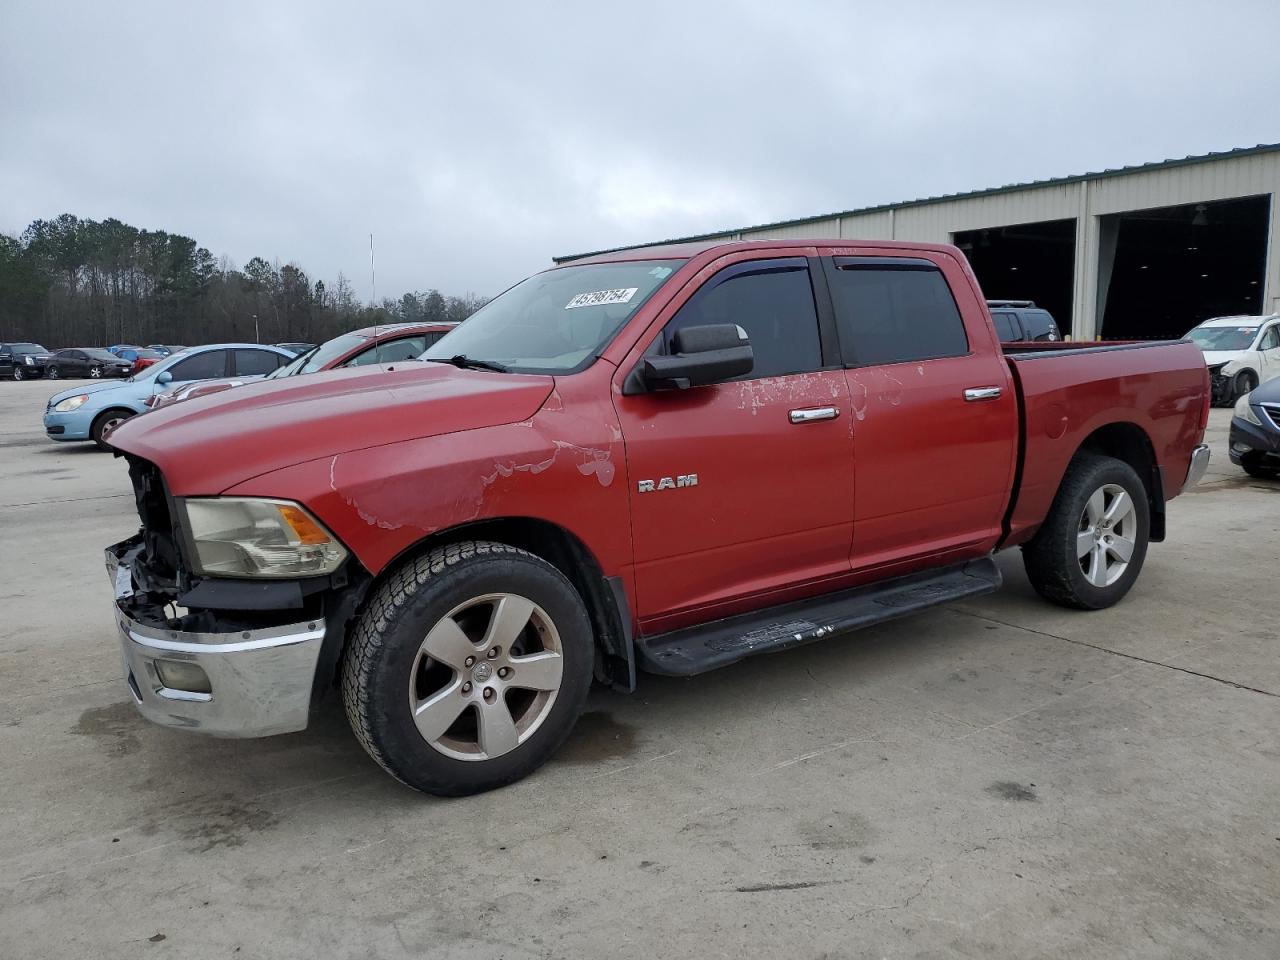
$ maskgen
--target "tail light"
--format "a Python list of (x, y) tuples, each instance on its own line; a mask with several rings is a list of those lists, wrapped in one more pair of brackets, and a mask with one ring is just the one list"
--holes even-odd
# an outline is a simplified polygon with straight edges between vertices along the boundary
[(1212, 396), (1212, 387), (1207, 370), (1206, 368), (1204, 382), (1203, 400), (1200, 418), (1200, 428), (1202, 437), (1208, 425), (1209, 420)]

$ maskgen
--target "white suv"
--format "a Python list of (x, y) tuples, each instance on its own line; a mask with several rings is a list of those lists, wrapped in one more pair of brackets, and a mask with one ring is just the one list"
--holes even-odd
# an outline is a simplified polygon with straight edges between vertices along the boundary
[(1191, 330), (1187, 335), (1204, 353), (1211, 378), (1214, 402), (1228, 405), (1252, 390), (1261, 383), (1280, 376), (1280, 315), (1264, 316), (1235, 316), (1210, 319)]

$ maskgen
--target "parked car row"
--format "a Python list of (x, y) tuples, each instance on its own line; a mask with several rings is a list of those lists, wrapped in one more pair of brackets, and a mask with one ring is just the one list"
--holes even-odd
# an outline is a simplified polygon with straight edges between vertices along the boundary
[[(160, 344), (141, 346), (129, 344), (115, 344), (106, 348), (75, 347), (50, 350), (39, 344), (28, 342), (0, 343), (0, 377), (8, 376), (15, 380), (37, 379), (87, 378), (94, 379), (132, 376), (170, 356), (188, 349), (184, 346)], [(308, 343), (286, 343), (276, 345), (295, 356), (315, 346)]]

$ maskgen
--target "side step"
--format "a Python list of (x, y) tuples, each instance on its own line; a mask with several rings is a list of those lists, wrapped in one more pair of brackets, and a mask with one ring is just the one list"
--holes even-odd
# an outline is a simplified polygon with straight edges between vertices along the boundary
[(680, 676), (699, 674), (762, 653), (772, 653), (901, 617), (941, 604), (993, 592), (1002, 585), (1002, 574), (991, 556), (982, 559), (928, 571), (854, 589), (727, 618), (707, 624), (634, 640), (639, 668), (652, 673)]

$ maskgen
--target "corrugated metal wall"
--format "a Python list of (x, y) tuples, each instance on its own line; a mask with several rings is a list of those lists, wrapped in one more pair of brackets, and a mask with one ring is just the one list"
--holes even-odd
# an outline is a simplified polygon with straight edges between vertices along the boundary
[(1199, 162), (1161, 167), (1038, 186), (1012, 187), (1004, 191), (946, 200), (912, 202), (885, 209), (802, 222), (792, 222), (720, 234), (711, 239), (786, 239), (851, 238), (912, 240), (924, 242), (950, 242), (955, 232), (1071, 218), (1077, 220), (1072, 334), (1078, 339), (1091, 339), (1096, 333), (1099, 216), (1145, 209), (1270, 194), (1272, 201), (1264, 282), (1263, 309), (1280, 313), (1280, 217), (1276, 216), (1275, 199), (1280, 192), (1280, 149), (1266, 152), (1212, 158)]

